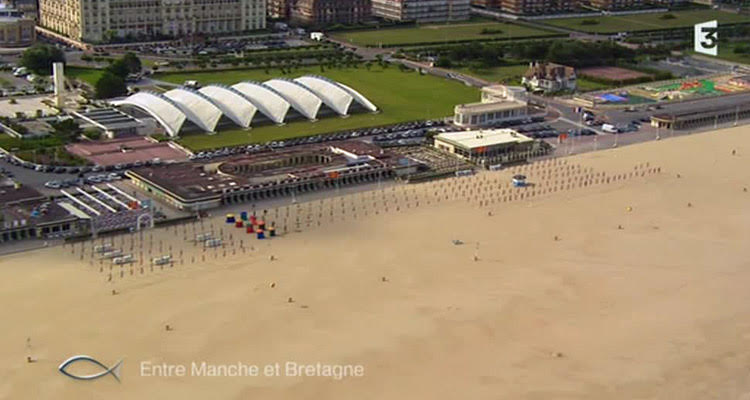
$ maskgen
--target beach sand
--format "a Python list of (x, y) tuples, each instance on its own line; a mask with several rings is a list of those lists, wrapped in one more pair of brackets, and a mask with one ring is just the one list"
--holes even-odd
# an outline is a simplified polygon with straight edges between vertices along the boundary
[[(408, 187), (298, 206), (325, 221), (318, 228), (316, 220), (271, 240), (258, 241), (217, 219), (213, 221), (216, 234), (222, 229), (227, 248), (204, 250), (185, 241), (195, 231), (172, 227), (150, 231), (153, 255), (170, 253), (181, 261), (170, 267), (124, 267), (114, 267), (109, 281), (109, 264), (79, 253), (82, 245), (50, 248), (0, 258), (0, 399), (207, 399), (701, 399), (750, 399), (750, 308), (747, 285), (750, 280), (750, 197), (750, 137), (743, 127), (569, 157), (564, 162)], [(63, 359), (86, 353), (110, 367), (123, 358), (121, 382), (108, 375), (94, 381), (75, 381), (56, 370)], [(281, 376), (233, 377), (190, 376), (191, 362), (216, 364), (281, 365)], [(343, 378), (283, 376), (285, 362), (362, 365), (364, 376)], [(536, 195), (504, 202), (502, 193), (520, 193), (506, 186), (512, 172), (526, 173)], [(141, 363), (186, 365), (188, 376), (141, 376)], [(550, 192), (552, 173), (560, 173), (556, 182), (569, 182), (570, 176), (588, 176), (589, 185)], [(367, 213), (351, 210), (352, 204), (371, 202)], [(107, 239), (126, 248), (133, 237)], [(456, 189), (447, 201), (442, 193), (445, 187)], [(639, 173), (621, 180), (600, 177)], [(481, 186), (486, 197), (471, 193)], [(382, 197), (391, 199), (386, 213)], [(333, 208), (338, 220), (327, 219)], [(76, 371), (101, 372), (78, 366)]]

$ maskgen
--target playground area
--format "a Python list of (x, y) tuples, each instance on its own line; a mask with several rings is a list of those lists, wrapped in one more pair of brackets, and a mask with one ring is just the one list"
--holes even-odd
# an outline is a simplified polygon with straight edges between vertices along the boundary
[(724, 76), (709, 77), (701, 79), (684, 79), (663, 84), (649, 85), (643, 85), (630, 92), (632, 93), (658, 101), (669, 100), (680, 100), (691, 98), (714, 96), (744, 92), (749, 89), (735, 84), (731, 82), (732, 75)]
[(636, 85), (606, 92), (592, 93), (593, 100), (599, 103), (608, 104), (633, 105), (657, 102), (675, 101), (740, 93), (750, 90), (748, 86), (742, 85), (733, 74), (700, 78), (690, 78), (677, 80)]

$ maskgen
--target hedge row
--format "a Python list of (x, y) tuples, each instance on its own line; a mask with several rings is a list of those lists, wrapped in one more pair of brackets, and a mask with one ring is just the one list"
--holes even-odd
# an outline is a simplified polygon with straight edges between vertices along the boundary
[(424, 46), (433, 45), (437, 46), (444, 45), (453, 45), (473, 43), (481, 43), (506, 42), (523, 40), (546, 39), (550, 39), (568, 37), (568, 35), (560, 34), (548, 34), (546, 35), (541, 35), (525, 36), (521, 38), (507, 38), (487, 39), (483, 38), (458, 40), (436, 41), (405, 43), (385, 44), (381, 46), (367, 45), (367, 47), (381, 47), (388, 48), (409, 46), (407, 47), (418, 46)]

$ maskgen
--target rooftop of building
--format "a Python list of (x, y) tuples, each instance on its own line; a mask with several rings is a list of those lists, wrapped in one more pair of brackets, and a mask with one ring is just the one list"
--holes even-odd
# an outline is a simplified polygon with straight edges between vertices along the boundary
[(105, 130), (115, 130), (141, 126), (143, 123), (135, 118), (116, 109), (109, 108), (107, 109), (100, 109), (80, 112), (76, 112), (73, 114), (89, 123), (96, 125)]
[(490, 85), (482, 87), (481, 91), (486, 93), (500, 96), (504, 96), (508, 94), (519, 93), (525, 93), (526, 89), (521, 86), (512, 86), (496, 84), (494, 85)]
[(546, 79), (567, 78), (573, 76), (575, 73), (575, 69), (569, 66), (548, 62), (532, 62), (524, 75), (527, 78), (535, 77), (538, 79)]
[(32, 187), (5, 181), (0, 183), (0, 206), (22, 202), (44, 199), (46, 197)]
[(527, 107), (526, 102), (514, 101), (483, 102), (478, 102), (456, 105), (456, 111), (486, 112), (499, 111), (521, 108)]
[[(186, 201), (201, 199), (217, 198), (226, 190), (259, 188), (268, 185), (324, 177), (332, 172), (344, 173), (348, 170), (403, 166), (397, 155), (372, 144), (360, 141), (345, 141), (306, 145), (272, 151), (234, 156), (220, 162), (215, 161), (204, 163), (190, 162), (137, 168), (128, 172), (129, 176), (144, 180)], [(325, 160), (321, 162), (310, 161), (312, 156), (324, 156)], [(357, 156), (355, 160), (334, 149), (339, 149)], [(364, 162), (362, 156), (370, 156)], [(245, 169), (244, 165), (253, 167)]]
[(10, 205), (0, 209), (0, 215), (2, 218), (2, 223), (0, 229), (11, 229), (26, 226), (37, 226), (68, 221), (73, 221), (77, 218), (72, 215), (66, 210), (59, 205), (53, 202), (41, 201), (30, 201), (32, 202), (20, 203)]
[(123, 164), (156, 159), (163, 161), (182, 161), (188, 159), (188, 154), (180, 148), (172, 145), (167, 142), (158, 142), (150, 138), (138, 136), (124, 136), (116, 139), (73, 143), (66, 145), (66, 150), (89, 161), (94, 164), (105, 166), (110, 165)]
[(700, 118), (702, 114), (725, 113), (732, 113), (744, 111), (750, 109), (750, 100), (727, 107), (728, 106), (718, 106), (708, 107), (701, 109), (694, 109), (670, 113), (666, 113), (654, 114), (651, 118), (656, 120), (669, 121), (677, 118), (690, 117)]
[(0, 186), (0, 229), (10, 229), (27, 226), (32, 226), (66, 220), (76, 219), (60, 206), (52, 202), (47, 201), (47, 198), (34, 188), (27, 186), (3, 182)]
[(493, 146), (514, 143), (526, 143), (534, 140), (511, 129), (492, 129), (490, 130), (476, 130), (452, 132), (439, 134), (435, 138), (442, 141), (458, 146), (471, 149), (486, 146)]

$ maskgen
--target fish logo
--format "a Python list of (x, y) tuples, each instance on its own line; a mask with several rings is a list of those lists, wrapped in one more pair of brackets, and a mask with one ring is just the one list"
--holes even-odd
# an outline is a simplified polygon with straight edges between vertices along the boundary
[[(58, 368), (61, 373), (71, 378), (81, 380), (94, 380), (110, 374), (119, 382), (120, 380), (120, 371), (123, 361), (123, 360), (118, 361), (113, 367), (109, 368), (97, 360), (87, 355), (76, 355), (65, 360)], [(76, 375), (72, 374), (66, 370), (70, 365), (77, 362), (88, 362), (96, 365), (102, 368), (104, 371), (96, 374), (86, 375)]]

